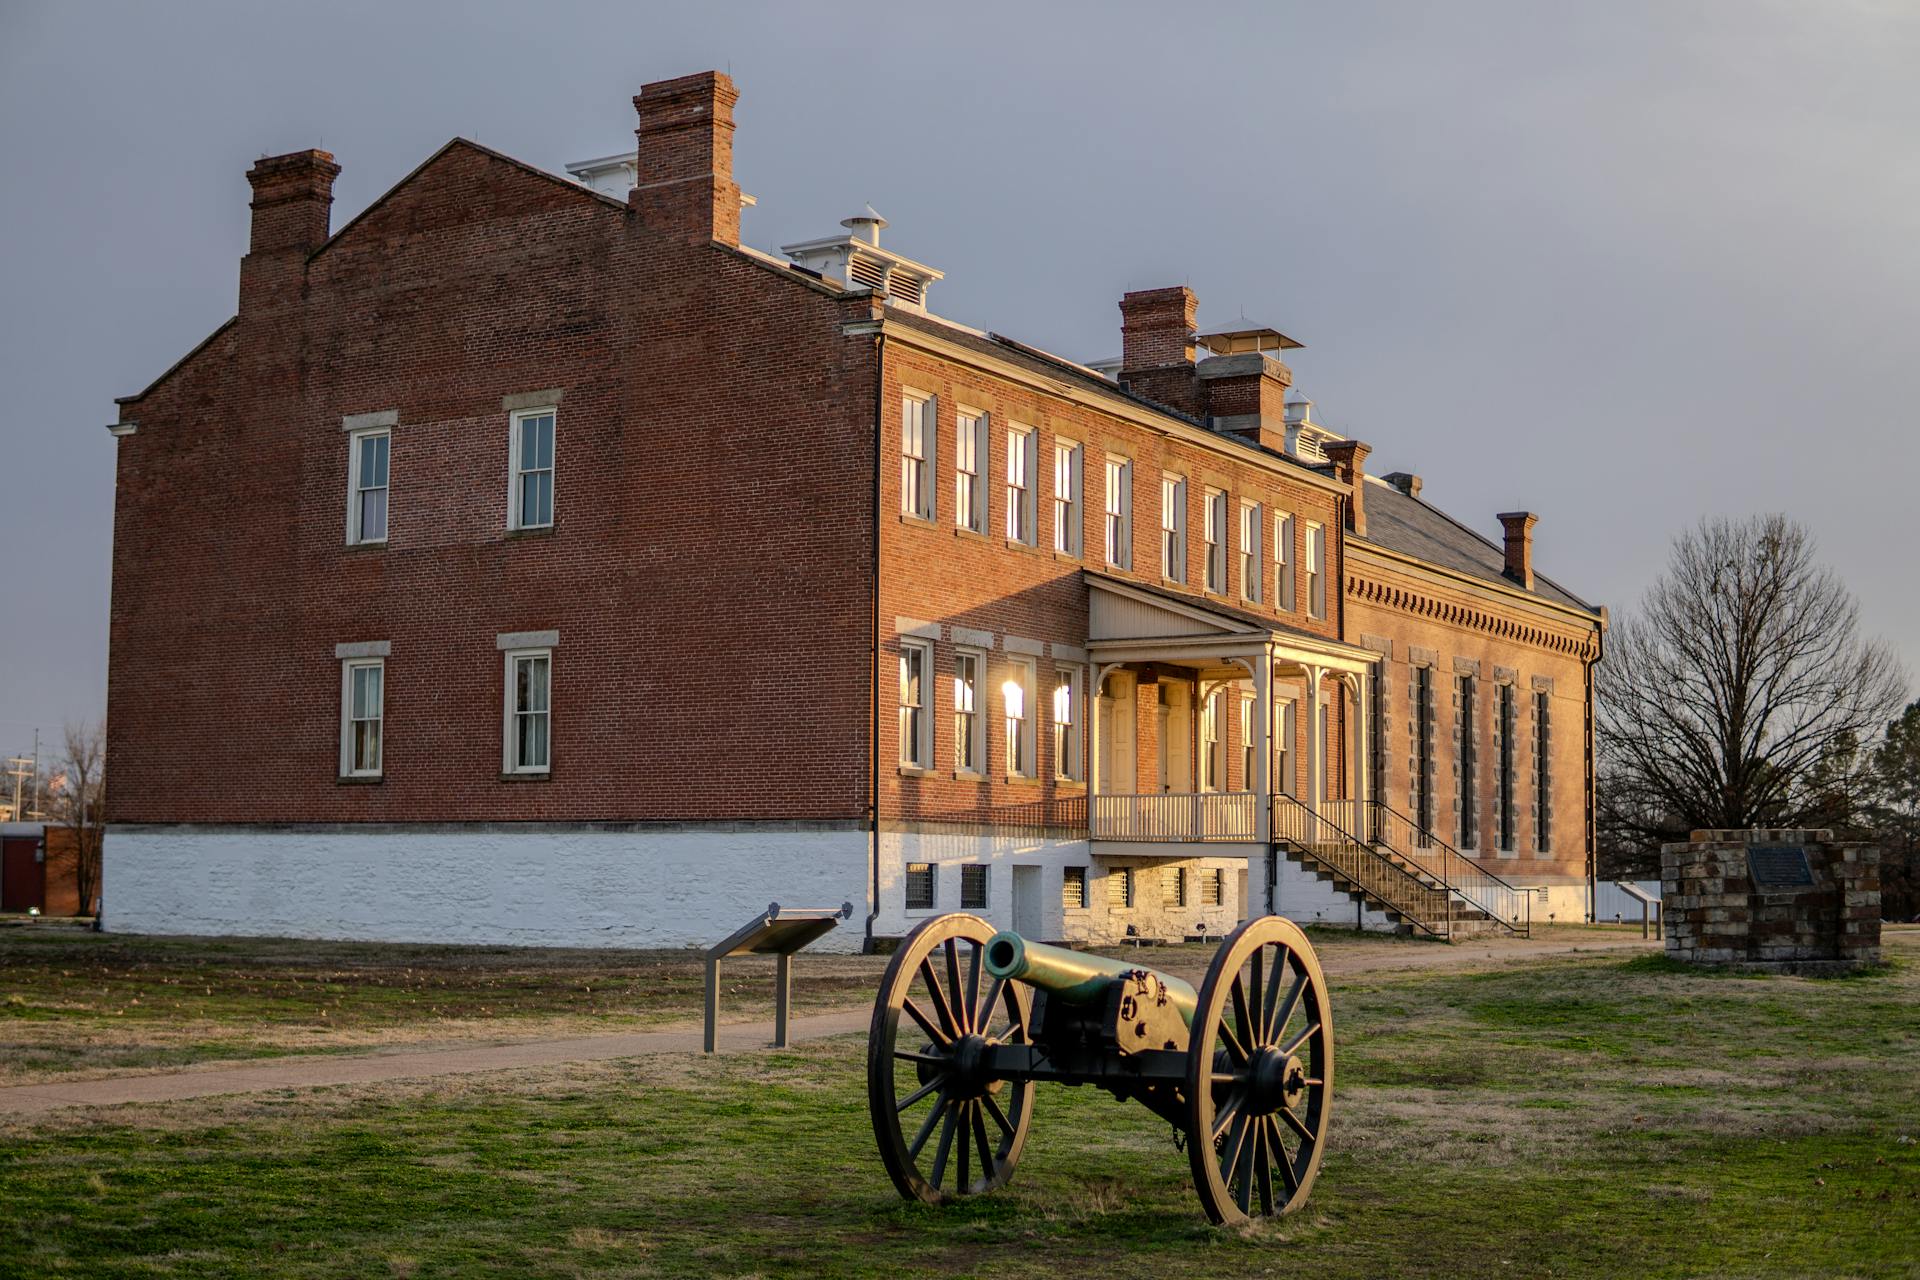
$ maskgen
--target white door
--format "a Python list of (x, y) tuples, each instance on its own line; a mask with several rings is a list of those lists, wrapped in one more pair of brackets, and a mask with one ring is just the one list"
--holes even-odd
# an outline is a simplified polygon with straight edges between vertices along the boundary
[(1041, 904), (1042, 867), (1017, 865), (1012, 868), (1013, 930), (1024, 937), (1037, 940), (1042, 937)]
[(1192, 763), (1193, 720), (1189, 686), (1181, 683), (1162, 683), (1168, 695), (1167, 715), (1161, 739), (1166, 781), (1165, 789), (1175, 793), (1188, 793), (1194, 791)]

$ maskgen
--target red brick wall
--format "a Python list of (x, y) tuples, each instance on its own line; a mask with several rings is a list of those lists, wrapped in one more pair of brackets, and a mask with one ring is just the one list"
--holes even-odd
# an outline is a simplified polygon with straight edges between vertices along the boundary
[[(110, 672), (110, 820), (168, 822), (857, 817), (865, 812), (869, 668), (872, 340), (840, 332), (868, 303), (834, 298), (732, 250), (660, 237), (617, 206), (457, 143), (308, 263), (303, 294), (251, 298), (241, 321), (125, 412), (140, 428), (119, 443)], [(551, 780), (501, 782), (503, 671), (497, 632), (556, 629)], [(505, 532), (508, 430), (502, 395), (559, 387), (554, 530)], [(340, 676), (335, 643), (388, 640), (385, 777), (377, 786), (337, 783)], [(384, 548), (343, 546), (348, 445), (343, 414), (398, 409), (392, 440), (390, 542)]]
[[(999, 690), (1008, 657), (998, 646), (989, 656), (982, 711), (988, 715), (986, 780), (955, 779), (951, 630), (934, 646), (934, 768), (923, 777), (900, 772), (896, 676), (899, 647), (893, 624), (897, 616), (1084, 648), (1089, 594), (1081, 573), (1087, 568), (1186, 593), (1204, 604), (1203, 494), (1210, 485), (1230, 494), (1228, 591), (1213, 599), (1325, 637), (1337, 636), (1339, 563), (1335, 494), (1238, 457), (1232, 447), (1210, 449), (1022, 384), (1010, 377), (893, 341), (884, 357), (881, 615), (885, 657), (879, 685), (881, 810), (885, 817), (920, 819), (1086, 793), (1083, 784), (1053, 781), (1048, 694), (1055, 670), (1050, 657), (1037, 657), (1039, 781), (1007, 781)], [(1263, 566), (1269, 579), (1260, 604), (1244, 602), (1235, 545), (1238, 504), (1244, 496), (1296, 515), (1294, 564), (1303, 557), (1306, 521), (1328, 527), (1327, 619), (1306, 616), (1304, 577), (1295, 612), (1277, 611), (1272, 599), (1271, 523), (1263, 523)], [(930, 524), (900, 514), (900, 408), (907, 388), (937, 395), (936, 516)], [(955, 531), (956, 415), (961, 405), (990, 413), (986, 535)], [(1011, 421), (1036, 430), (1037, 548), (1009, 545), (1005, 535), (1006, 428)], [(1053, 551), (1053, 448), (1061, 437), (1084, 445), (1080, 557)], [(1104, 563), (1105, 460), (1110, 452), (1133, 460), (1133, 568), (1122, 572)], [(1187, 476), (1187, 584), (1162, 582), (1159, 515), (1161, 475), (1168, 470)], [(1135, 746), (1144, 788), (1152, 791), (1152, 687), (1145, 687)], [(1238, 778), (1238, 727), (1229, 736), (1229, 767)]]

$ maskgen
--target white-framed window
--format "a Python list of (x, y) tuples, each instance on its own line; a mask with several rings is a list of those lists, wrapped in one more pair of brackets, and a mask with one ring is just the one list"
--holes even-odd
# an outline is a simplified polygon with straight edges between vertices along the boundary
[(1216, 688), (1203, 700), (1201, 711), (1201, 741), (1202, 791), (1216, 792), (1224, 789), (1224, 765), (1222, 723), (1224, 709), (1223, 690)]
[(340, 774), (349, 777), (378, 777), (383, 769), (384, 689), (384, 660), (379, 658), (345, 660), (342, 665), (342, 693)]
[(1105, 506), (1106, 563), (1122, 569), (1131, 569), (1132, 533), (1132, 477), (1130, 460), (1120, 457), (1109, 457), (1106, 461)]
[(347, 526), (347, 542), (351, 545), (384, 543), (388, 537), (389, 479), (391, 435), (389, 429), (355, 431), (350, 434), (350, 458)]
[(1009, 660), (1007, 675), (1002, 686), (1007, 776), (1036, 777), (1034, 712), (1035, 664), (1031, 659), (1015, 657)]
[(985, 717), (981, 703), (985, 656), (980, 650), (962, 649), (956, 651), (954, 661), (955, 770), (960, 773), (984, 774), (986, 770)]
[(1256, 737), (1258, 724), (1257, 701), (1252, 691), (1242, 691), (1239, 698), (1240, 730), (1243, 768), (1241, 789), (1245, 791), (1256, 791), (1257, 772)]
[(937, 876), (934, 864), (926, 862), (908, 862), (905, 868), (904, 889), (905, 907), (906, 911), (931, 911), (935, 909)]
[(550, 771), (551, 739), (551, 650), (511, 650), (505, 654), (506, 687), (504, 768), (508, 774), (545, 773)]
[(1264, 578), (1261, 561), (1263, 543), (1262, 530), (1262, 506), (1256, 502), (1242, 502), (1239, 511), (1239, 555), (1242, 597), (1257, 604), (1262, 598), (1262, 582)]
[(1086, 891), (1086, 880), (1087, 868), (1083, 866), (1069, 866), (1062, 869), (1062, 905), (1065, 910), (1084, 910), (1087, 904)]
[(1306, 528), (1304, 565), (1307, 581), (1308, 609), (1313, 618), (1325, 618), (1327, 606), (1325, 591), (1324, 561), (1325, 553), (1325, 530), (1320, 524), (1309, 524)]
[(1182, 583), (1186, 582), (1186, 481), (1184, 477), (1168, 474), (1162, 477), (1160, 522), (1164, 577), (1171, 581)]
[(1035, 464), (1036, 434), (1034, 430), (1015, 425), (1009, 428), (1007, 438), (1006, 483), (1006, 535), (1009, 539), (1031, 545), (1036, 543), (1036, 524), (1034, 474)]
[(931, 520), (934, 512), (933, 469), (937, 428), (937, 417), (933, 397), (908, 392), (903, 396), (901, 450), (901, 510), (903, 514)]
[(516, 529), (551, 527), (554, 522), (555, 491), (554, 478), (556, 434), (556, 411), (551, 408), (518, 411), (511, 416), (511, 444), (509, 510), (509, 528)]
[(982, 863), (968, 863), (961, 866), (961, 909), (975, 911), (988, 909), (990, 889), (990, 865)]
[(1076, 781), (1082, 779), (1082, 757), (1081, 734), (1082, 675), (1079, 666), (1056, 666), (1053, 699), (1054, 751), (1054, 770), (1056, 778)]
[(1294, 571), (1295, 558), (1294, 553), (1295, 523), (1291, 513), (1276, 513), (1274, 521), (1274, 554), (1276, 569), (1276, 585), (1275, 602), (1278, 609), (1292, 612), (1296, 607), (1296, 595)]
[(900, 647), (899, 672), (899, 763), (904, 766), (924, 769), (932, 767), (932, 724), (931, 689), (932, 645), (924, 641), (902, 640)]
[(957, 414), (955, 519), (958, 526), (977, 532), (984, 532), (987, 518), (987, 487), (986, 464), (989, 457), (988, 434), (988, 414), (963, 409)]
[(1082, 446), (1072, 441), (1056, 440), (1054, 454), (1054, 488), (1053, 492), (1054, 550), (1077, 557), (1081, 552), (1082, 533), (1081, 529), (1083, 453)]
[(1170, 866), (1163, 869), (1163, 906), (1171, 908), (1183, 908), (1187, 906), (1187, 869), (1182, 866)]
[(1227, 566), (1226, 549), (1228, 496), (1224, 490), (1207, 489), (1204, 496), (1203, 519), (1205, 589), (1212, 592), (1224, 593), (1226, 589)]
[(1130, 867), (1115, 867), (1109, 870), (1107, 877), (1109, 906), (1113, 908), (1123, 908), (1130, 909), (1135, 906), (1135, 881), (1134, 870)]

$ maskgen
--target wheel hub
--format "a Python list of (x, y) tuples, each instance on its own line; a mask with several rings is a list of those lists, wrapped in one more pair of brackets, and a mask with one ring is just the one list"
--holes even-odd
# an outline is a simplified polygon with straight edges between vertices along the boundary
[(1297, 1055), (1283, 1053), (1272, 1047), (1263, 1047), (1255, 1052), (1249, 1064), (1246, 1110), (1252, 1114), (1265, 1115), (1284, 1108), (1290, 1109), (1303, 1103), (1306, 1095), (1306, 1071)]

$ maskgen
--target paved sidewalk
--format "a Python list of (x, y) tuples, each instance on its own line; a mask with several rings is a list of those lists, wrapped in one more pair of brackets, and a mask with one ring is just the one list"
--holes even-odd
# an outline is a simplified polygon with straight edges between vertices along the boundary
[[(226, 1094), (345, 1085), (606, 1060), (662, 1053), (698, 1053), (702, 1046), (702, 1027), (693, 1023), (650, 1031), (423, 1050), (400, 1050), (352, 1055), (305, 1055), (265, 1060), (255, 1064), (83, 1081), (16, 1086), (0, 1089), (0, 1117), (27, 1117), (66, 1107), (162, 1102)], [(871, 1009), (863, 1009), (793, 1018), (790, 1038), (797, 1041), (865, 1030)], [(724, 1025), (719, 1029), (719, 1049), (737, 1051), (767, 1047), (772, 1041), (771, 1023)]]

